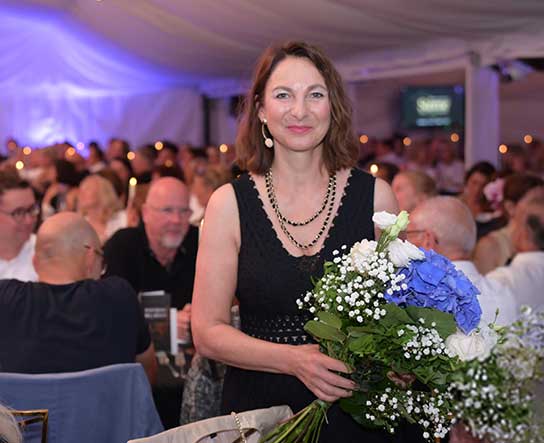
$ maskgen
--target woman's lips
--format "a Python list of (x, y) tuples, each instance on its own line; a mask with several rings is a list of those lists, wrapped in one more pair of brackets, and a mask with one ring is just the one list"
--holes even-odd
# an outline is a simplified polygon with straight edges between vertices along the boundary
[(295, 133), (298, 134), (304, 134), (308, 132), (312, 129), (310, 126), (301, 126), (293, 125), (287, 127), (290, 131)]

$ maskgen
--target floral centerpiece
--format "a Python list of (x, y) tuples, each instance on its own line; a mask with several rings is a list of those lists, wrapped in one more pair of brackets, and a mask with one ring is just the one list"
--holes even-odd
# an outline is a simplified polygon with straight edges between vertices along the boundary
[[(424, 437), (430, 441), (442, 438), (446, 435), (455, 419), (452, 414), (454, 397), (449, 387), (456, 379), (455, 374), (464, 364), (447, 342), (451, 336), (470, 334), (480, 323), (481, 311), (477, 298), (478, 291), (464, 275), (446, 258), (432, 251), (424, 251), (397, 237), (408, 225), (408, 214), (404, 211), (397, 216), (385, 212), (374, 214), (373, 221), (383, 231), (378, 241), (363, 240), (349, 248), (345, 245), (338, 251), (333, 251), (333, 261), (325, 263), (323, 277), (314, 282), (314, 288), (297, 301), (299, 306), (316, 316), (305, 325), (305, 330), (313, 336), (327, 355), (340, 360), (353, 370), (352, 379), (358, 382), (359, 388), (350, 398), (340, 400), (341, 407), (363, 426), (385, 429), (393, 433), (402, 418), (421, 425)], [(263, 438), (262, 442), (317, 442), (329, 404), (317, 399), (287, 422), (280, 425), (270, 434)], [(394, 374), (413, 374), (417, 380), (408, 391), (395, 384)]]

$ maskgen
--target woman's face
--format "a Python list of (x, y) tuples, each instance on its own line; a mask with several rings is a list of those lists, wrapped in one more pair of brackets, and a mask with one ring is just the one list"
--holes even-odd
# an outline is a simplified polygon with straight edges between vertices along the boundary
[(128, 183), (128, 182), (130, 178), (130, 172), (122, 162), (117, 160), (112, 160), (110, 163), (110, 167), (119, 177), (124, 184)]
[(470, 198), (475, 200), (480, 198), (483, 193), (483, 189), (489, 181), (485, 175), (477, 171), (475, 171), (467, 180), (464, 191), (466, 196)]
[(330, 126), (331, 114), (329, 95), (324, 78), (313, 64), (307, 58), (293, 57), (287, 57), (278, 64), (267, 82), (259, 111), (260, 120), (266, 119), (268, 128), (274, 139), (275, 143), (274, 149), (283, 148), (298, 151), (311, 150), (320, 146)]
[(402, 174), (397, 174), (393, 180), (392, 185), (392, 189), (397, 199), (399, 206), (400, 210), (412, 211), (417, 205), (419, 201), (417, 191), (410, 180)]

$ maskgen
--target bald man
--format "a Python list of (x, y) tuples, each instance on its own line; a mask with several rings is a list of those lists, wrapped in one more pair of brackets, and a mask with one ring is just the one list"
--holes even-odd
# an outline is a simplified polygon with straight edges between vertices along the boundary
[(454, 197), (439, 196), (427, 200), (419, 204), (410, 215), (410, 223), (406, 232), (408, 240), (417, 246), (426, 249), (432, 249), (436, 252), (443, 255), (452, 261), (458, 270), (462, 271), (480, 291), (479, 300), (483, 312), (481, 324), (488, 324), (494, 321), (497, 309), (500, 311), (496, 322), (501, 325), (509, 324), (515, 320), (517, 315), (517, 310), (512, 292), (504, 285), (496, 281), (492, 281), (481, 275), (471, 261), (472, 252), (476, 242), (476, 224), (468, 207), (458, 199)]
[(181, 181), (172, 177), (165, 177), (153, 181), (142, 209), (143, 223), (139, 227), (122, 229), (115, 233), (104, 246), (107, 267), (106, 276), (114, 275), (123, 277), (130, 283), (136, 292), (162, 290), (171, 294), (173, 307), (178, 308), (178, 335), (183, 338), (187, 337), (189, 330), (190, 304), (192, 297), (198, 242), (198, 229), (190, 225), (189, 191)]
[(544, 308), (544, 187), (532, 189), (519, 203), (514, 216), (512, 232), (513, 245), (516, 253), (510, 265), (499, 267), (487, 274), (488, 278), (508, 286), (514, 292), (517, 305), (527, 305), (537, 309)]
[(141, 362), (151, 382), (155, 378), (156, 362), (148, 328), (145, 322), (134, 291), (128, 283), (119, 278), (99, 280), (103, 267), (103, 256), (97, 234), (85, 219), (74, 213), (65, 212), (50, 217), (42, 225), (38, 231), (33, 262), (39, 279), (36, 283), (7, 280), (0, 281), (0, 372), (43, 373), (79, 371), (118, 363)]

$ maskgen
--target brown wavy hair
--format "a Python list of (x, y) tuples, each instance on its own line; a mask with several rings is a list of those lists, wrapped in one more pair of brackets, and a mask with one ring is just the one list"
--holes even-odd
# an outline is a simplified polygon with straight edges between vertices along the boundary
[(236, 141), (236, 161), (240, 168), (258, 174), (263, 174), (271, 167), (274, 156), (274, 150), (265, 147), (261, 131), (261, 123), (258, 117), (258, 110), (261, 105), (266, 85), (271, 75), (278, 64), (288, 57), (298, 57), (308, 59), (316, 68), (324, 78), (329, 94), (331, 113), (331, 123), (328, 131), (323, 140), (323, 163), (330, 174), (344, 168), (350, 168), (356, 165), (359, 152), (358, 145), (352, 131), (352, 110), (350, 101), (346, 93), (342, 78), (329, 59), (319, 48), (303, 42), (291, 41), (281, 44), (271, 46), (265, 50), (258, 61), (254, 72), (252, 84), (244, 101)]

